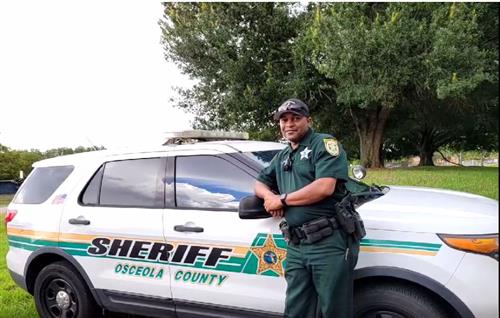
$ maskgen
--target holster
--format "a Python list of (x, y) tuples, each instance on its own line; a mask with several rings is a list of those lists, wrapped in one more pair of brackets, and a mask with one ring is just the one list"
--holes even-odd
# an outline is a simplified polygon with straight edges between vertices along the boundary
[(279, 227), (283, 235), (286, 242), (290, 242), (294, 244), (298, 244), (300, 241), (300, 240), (297, 236), (292, 233), (291, 229), (285, 219), (284, 221), (280, 222)]
[(348, 194), (339, 202), (335, 205), (336, 213), (336, 218), (340, 226), (347, 234), (352, 235), (353, 239), (359, 242), (366, 234), (366, 231), (364, 227), (364, 224), (358, 212), (354, 209), (353, 198)]

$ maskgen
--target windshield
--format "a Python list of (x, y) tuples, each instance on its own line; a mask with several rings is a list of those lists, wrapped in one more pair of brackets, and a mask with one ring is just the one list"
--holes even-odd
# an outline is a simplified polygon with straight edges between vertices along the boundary
[(252, 160), (259, 163), (262, 167), (263, 168), (269, 166), (274, 156), (281, 150), (277, 149), (275, 150), (258, 151), (252, 152), (248, 152), (242, 153), (246, 156)]

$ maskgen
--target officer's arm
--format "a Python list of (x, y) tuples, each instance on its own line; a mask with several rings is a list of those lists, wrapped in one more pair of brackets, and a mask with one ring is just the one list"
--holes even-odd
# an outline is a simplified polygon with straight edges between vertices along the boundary
[(326, 178), (320, 178), (298, 190), (288, 194), (286, 200), (287, 205), (294, 206), (308, 205), (313, 204), (322, 200), (332, 195), (335, 189), (336, 179), (334, 178), (324, 177)]
[(263, 199), (264, 199), (269, 196), (274, 195), (274, 194), (270, 188), (265, 184), (259, 181), (256, 181), (254, 188), (254, 191), (256, 195), (257, 196)]
[[(313, 204), (322, 200), (333, 194), (336, 183), (336, 179), (327, 177), (317, 179), (306, 186), (294, 192), (288, 193), (285, 201), (288, 206), (296, 206)], [(271, 192), (262, 192), (261, 194), (265, 201), (264, 205), (267, 211), (271, 211), (281, 209), (283, 209), (283, 205), (281, 201), (280, 196)]]
[[(256, 196), (263, 198), (266, 203), (269, 198), (277, 197), (278, 201), (279, 200), (279, 196), (274, 193), (267, 185), (257, 180), (254, 189)], [(282, 206), (271, 209), (268, 209), (268, 208), (265, 203), (264, 206), (265, 207), (267, 212), (269, 213), (274, 217), (282, 217), (284, 214), (284, 210), (283, 212)]]

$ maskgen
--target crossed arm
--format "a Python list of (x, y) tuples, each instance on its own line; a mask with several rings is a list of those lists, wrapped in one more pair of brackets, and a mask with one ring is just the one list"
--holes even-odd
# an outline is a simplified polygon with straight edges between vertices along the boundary
[[(313, 204), (322, 200), (333, 194), (336, 183), (336, 178), (320, 178), (296, 191), (288, 193), (286, 201), (288, 206), (308, 205)], [(267, 212), (276, 217), (282, 217), (284, 213), (283, 209), (283, 205), (281, 202), (279, 194), (275, 194), (269, 187), (260, 181), (256, 181), (254, 190), (256, 195), (264, 200), (264, 206)]]

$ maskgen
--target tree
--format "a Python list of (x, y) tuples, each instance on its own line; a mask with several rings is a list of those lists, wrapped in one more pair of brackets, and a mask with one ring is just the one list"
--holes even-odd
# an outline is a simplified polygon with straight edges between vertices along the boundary
[(290, 12), (287, 4), (273, 3), (165, 3), (165, 15), (160, 23), (163, 33), (163, 40), (167, 59), (176, 62), (185, 73), (199, 81), (192, 89), (180, 90), (181, 96), (176, 105), (195, 113), (195, 128), (228, 129), (235, 129), (260, 132), (263, 136), (276, 135), (277, 131), (270, 121), (273, 109), (291, 93), (286, 82), (293, 70), (292, 55), (293, 44), (290, 40), (296, 36), (298, 21)]
[[(185, 73), (199, 81), (192, 89), (182, 90), (176, 105), (196, 114), (195, 128), (248, 130), (252, 138), (275, 139), (279, 135), (271, 117), (272, 112), (285, 98), (294, 96), (302, 99), (310, 105), (315, 127), (320, 130), (332, 132), (352, 147), (353, 135), (357, 134), (362, 163), (370, 167), (382, 167), (386, 126), (392, 114), (404, 110), (409, 114), (440, 113), (442, 108), (468, 106), (469, 95), (485, 85), (497, 82), (498, 51), (495, 45), (496, 23), (477, 23), (482, 20), (495, 21), (495, 5), (460, 3), (381, 3), (311, 4), (304, 10), (295, 11), (296, 5), (280, 3), (165, 3), (165, 17), (160, 21), (166, 58), (177, 63)], [(483, 45), (488, 37), (490, 45)]]
[[(420, 155), (420, 165), (433, 165), (432, 157), (434, 153), (443, 147), (459, 150), (469, 150), (490, 151), (498, 147), (498, 4), (482, 4), (469, 7), (452, 5), (435, 12), (432, 25), (436, 40), (433, 49), (428, 56), (429, 70), (426, 74), (424, 89), (413, 89), (405, 98), (405, 105), (392, 113), (395, 117), (389, 125), (389, 137), (384, 146), (391, 151), (391, 155)], [(447, 74), (451, 74), (450, 79), (443, 80)], [(461, 71), (460, 75), (456, 72), (457, 68)], [(433, 86), (437, 89), (427, 89)]]
[(491, 100), (486, 103), (482, 103), (477, 100), (471, 101), (462, 105), (456, 105), (450, 100), (440, 100), (436, 98), (429, 98), (426, 102), (422, 96), (407, 102), (416, 104), (404, 105), (393, 112), (389, 121), (384, 146), (384, 152), (388, 159), (394, 159), (411, 155), (420, 157), (419, 165), (423, 166), (434, 165), (433, 160), (434, 153), (444, 147), (459, 150), (467, 150), (490, 151), (496, 148), (498, 143), (498, 100)]
[(341, 118), (346, 116), (345, 111), (336, 105), (333, 82), (320, 73), (310, 61), (308, 48), (295, 42), (298, 32), (302, 28), (310, 13), (292, 4), (268, 3), (214, 3), (206, 4), (166, 3), (164, 19), (160, 22), (163, 32), (163, 40), (167, 58), (177, 63), (185, 73), (200, 81), (191, 89), (180, 91), (182, 97), (176, 101), (178, 106), (195, 114), (196, 118), (195, 127), (213, 129), (237, 129), (250, 131), (252, 138), (264, 140), (275, 140), (279, 138), (279, 132), (272, 120), (272, 113), (282, 101), (290, 97), (297, 97), (305, 101), (309, 106), (314, 120), (313, 125), (315, 129), (329, 132), (341, 139), (345, 147), (352, 149), (349, 154), (356, 155), (357, 151), (352, 142), (353, 127)]
[(481, 29), (478, 22), (484, 10), (481, 4), (387, 3), (351, 3), (347, 4), (320, 4), (314, 7), (315, 15), (302, 35), (313, 48), (313, 62), (320, 72), (336, 82), (337, 103), (350, 111), (359, 136), (361, 161), (368, 167), (382, 167), (381, 153), (384, 131), (391, 112), (403, 105), (408, 96), (422, 96), (440, 99), (461, 100), (483, 83), (495, 81), (493, 50), (483, 49), (479, 44)]

